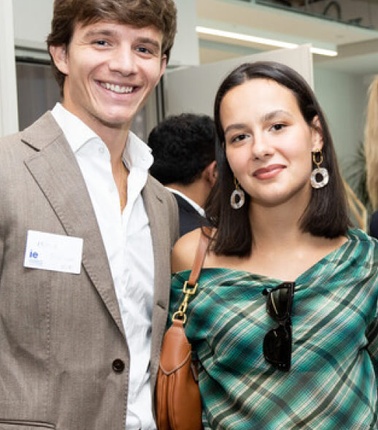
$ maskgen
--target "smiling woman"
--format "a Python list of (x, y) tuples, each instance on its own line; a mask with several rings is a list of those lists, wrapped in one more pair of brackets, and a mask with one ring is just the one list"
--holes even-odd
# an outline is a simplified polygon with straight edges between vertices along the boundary
[[(361, 230), (349, 228), (345, 192), (328, 126), (313, 91), (299, 74), (285, 65), (272, 62), (255, 62), (241, 65), (229, 74), (221, 84), (215, 98), (214, 116), (218, 137), (217, 157), (218, 179), (206, 205), (206, 213), (214, 227), (196, 295), (188, 303), (186, 333), (199, 358), (199, 383), (203, 404), (205, 429), (255, 429), (304, 428), (334, 430), (336, 421), (341, 428), (375, 428), (377, 424), (376, 388), (378, 357), (377, 309), (378, 299), (378, 245)], [(187, 279), (201, 231), (196, 230), (182, 237), (174, 246), (172, 258), (173, 271), (171, 307), (173, 313), (182, 299), (182, 283)], [(239, 194), (241, 204), (234, 204), (234, 194)], [(362, 395), (361, 380), (365, 384)]]
[[(217, 196), (208, 203), (212, 218), (219, 229), (219, 240), (215, 245), (216, 252), (223, 252), (223, 247), (230, 238), (229, 227), (237, 217), (238, 221), (233, 227), (233, 252), (228, 248), (226, 252), (241, 256), (251, 254), (252, 226), (256, 223), (251, 223), (250, 214), (252, 209), (256, 215), (267, 211), (254, 200), (251, 193), (262, 191), (264, 199), (268, 198), (270, 189), (272, 197), (279, 198), (279, 187), (290, 197), (292, 192), (294, 200), (280, 207), (278, 212), (282, 215), (285, 208), (302, 230), (318, 237), (334, 238), (345, 235), (348, 223), (344, 186), (340, 175), (332, 140), (324, 115), (312, 91), (304, 79), (291, 69), (265, 62), (241, 65), (220, 85), (215, 102), (215, 114), (217, 130), (225, 149), (218, 152), (223, 168), (222, 174), (213, 193)], [(310, 187), (311, 168), (317, 167), (313, 162), (313, 152), (320, 149), (323, 160), (321, 167), (327, 169), (332, 178), (330, 185), (317, 190)], [(231, 195), (234, 185), (234, 176), (247, 188), (247, 203), (237, 214), (228, 206), (227, 195)], [(282, 174), (277, 181), (258, 181), (254, 174), (266, 173), (279, 167)], [(230, 127), (238, 127), (238, 134), (234, 132), (236, 143), (230, 144), (230, 136), (226, 133)], [(245, 170), (243, 179), (233, 168), (239, 169), (242, 163)], [(239, 150), (244, 152), (242, 157), (232, 155)], [(301, 205), (294, 203), (300, 198)], [(328, 217), (329, 213), (333, 213), (335, 217)], [(239, 131), (244, 126), (244, 134)]]
[(224, 97), (220, 111), (220, 119), (225, 130), (226, 156), (231, 169), (243, 189), (251, 198), (251, 210), (258, 211), (261, 205), (275, 205), (282, 204), (294, 195), (297, 199), (302, 198), (302, 213), (310, 202), (311, 188), (308, 179), (311, 174), (312, 163), (309, 153), (321, 150), (322, 146), (322, 137), (316, 127), (316, 116), (312, 127), (308, 127), (301, 113), (295, 97), (291, 91), (271, 80), (263, 79), (253, 79), (229, 91)]

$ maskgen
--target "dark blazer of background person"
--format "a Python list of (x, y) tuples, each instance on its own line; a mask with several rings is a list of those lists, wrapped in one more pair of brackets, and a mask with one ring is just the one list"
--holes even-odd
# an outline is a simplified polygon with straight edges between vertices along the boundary
[(369, 234), (374, 237), (378, 239), (378, 211), (375, 211), (371, 216), (369, 226)]
[(175, 192), (173, 192), (177, 202), (179, 211), (180, 229), (180, 236), (181, 236), (191, 231), (204, 225), (208, 225), (209, 224), (206, 218), (198, 212), (198, 210), (190, 203), (185, 199)]

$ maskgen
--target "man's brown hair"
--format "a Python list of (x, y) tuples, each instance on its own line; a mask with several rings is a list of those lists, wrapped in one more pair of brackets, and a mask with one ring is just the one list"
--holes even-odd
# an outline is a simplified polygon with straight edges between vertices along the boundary
[[(111, 21), (132, 26), (138, 28), (153, 26), (163, 33), (162, 50), (162, 55), (166, 56), (168, 61), (176, 32), (177, 22), (177, 12), (175, 4), (173, 0), (55, 0), (53, 17), (51, 25), (51, 31), (47, 39), (48, 49), (51, 46), (59, 46), (64, 45), (68, 46), (72, 38), (75, 25), (78, 23), (85, 25), (91, 24), (102, 20)], [(65, 75), (58, 70), (52, 58), (52, 69), (62, 92)]]

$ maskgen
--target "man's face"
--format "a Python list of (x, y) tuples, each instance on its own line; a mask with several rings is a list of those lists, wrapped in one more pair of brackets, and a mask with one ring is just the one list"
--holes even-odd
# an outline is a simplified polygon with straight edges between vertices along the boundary
[(101, 21), (83, 27), (79, 22), (75, 28), (72, 39), (68, 47), (63, 46), (51, 47), (51, 53), (58, 69), (66, 75), (64, 86), (64, 94), (63, 103), (64, 107), (77, 116), (97, 133), (101, 135), (99, 131), (103, 127), (118, 128), (128, 130), (135, 115), (143, 106), (149, 94), (157, 84), (165, 70), (166, 60), (161, 51), (162, 41), (162, 33), (154, 27), (137, 28), (113, 22)]

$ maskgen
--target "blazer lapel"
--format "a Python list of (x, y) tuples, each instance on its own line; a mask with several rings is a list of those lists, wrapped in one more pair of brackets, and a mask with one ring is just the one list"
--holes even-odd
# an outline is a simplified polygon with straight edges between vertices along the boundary
[(62, 132), (50, 114), (46, 114), (38, 123), (45, 132), (43, 139), (32, 127), (25, 131), (23, 141), (39, 150), (31, 157), (24, 162), (53, 208), (67, 235), (84, 238), (82, 265), (101, 297), (120, 330), (124, 334), (124, 330), (106, 253), (96, 218), (85, 183), (75, 157)]
[[(143, 191), (143, 198), (147, 213), (149, 218), (153, 245), (155, 274), (154, 297), (152, 323), (151, 358), (151, 381), (152, 387), (154, 387), (159, 360), (160, 350), (161, 344), (165, 330), (167, 321), (171, 279), (170, 267), (171, 249), (173, 244), (178, 237), (178, 217), (177, 206), (173, 196), (152, 178), (149, 176), (147, 183)], [(173, 211), (176, 216), (173, 216)]]

